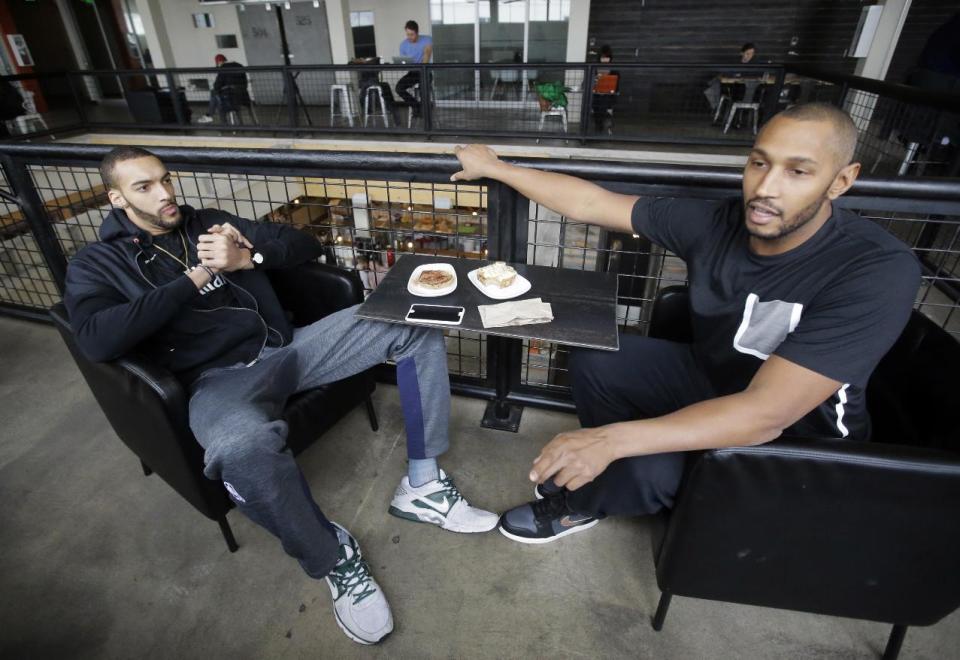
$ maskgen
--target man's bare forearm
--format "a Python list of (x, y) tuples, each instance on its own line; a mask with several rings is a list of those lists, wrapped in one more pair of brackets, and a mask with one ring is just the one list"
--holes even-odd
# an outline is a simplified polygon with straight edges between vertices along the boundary
[(518, 166), (500, 161), (486, 175), (510, 186), (529, 199), (575, 221), (591, 223), (623, 231), (630, 230), (630, 213), (635, 197), (613, 193), (593, 183), (571, 176)]
[(759, 410), (746, 391), (700, 402), (660, 417), (612, 424), (603, 427), (614, 459), (667, 452), (700, 450), (731, 446), (740, 446), (761, 444), (777, 438), (789, 424), (774, 414), (765, 414)]

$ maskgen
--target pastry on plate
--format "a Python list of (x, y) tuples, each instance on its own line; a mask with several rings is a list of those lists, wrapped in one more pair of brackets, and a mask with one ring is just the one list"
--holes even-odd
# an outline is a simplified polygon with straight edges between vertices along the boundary
[(477, 274), (477, 278), (484, 286), (506, 288), (513, 284), (517, 276), (516, 270), (501, 260), (490, 265), (478, 269)]
[(454, 275), (450, 271), (435, 269), (426, 269), (421, 272), (417, 280), (418, 285), (426, 288), (437, 289), (441, 289), (446, 287), (453, 283), (454, 279)]

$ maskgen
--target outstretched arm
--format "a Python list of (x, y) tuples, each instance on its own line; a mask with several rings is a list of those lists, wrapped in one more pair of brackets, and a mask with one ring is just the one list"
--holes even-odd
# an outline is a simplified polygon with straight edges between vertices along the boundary
[(669, 452), (697, 450), (730, 446), (757, 445), (775, 439), (786, 429), (831, 396), (841, 387), (841, 383), (773, 354), (760, 368), (748, 387), (741, 392), (700, 402), (661, 417), (618, 423), (559, 434), (546, 445), (534, 462), (529, 476), (532, 481), (542, 482), (552, 477), (556, 484), (574, 490), (596, 478), (614, 460), (627, 457)]
[(632, 234), (631, 213), (637, 197), (612, 192), (592, 183), (567, 175), (545, 172), (531, 168), (517, 166), (501, 161), (488, 146), (474, 144), (465, 147), (457, 146), (455, 151), (463, 169), (451, 176), (452, 181), (470, 180), (482, 178), (494, 179), (510, 186), (532, 201), (551, 209), (575, 221), (590, 223)]

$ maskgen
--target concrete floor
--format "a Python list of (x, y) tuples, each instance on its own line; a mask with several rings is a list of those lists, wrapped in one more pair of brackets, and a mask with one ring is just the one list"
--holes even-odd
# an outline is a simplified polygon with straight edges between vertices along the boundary
[[(335, 625), (326, 584), (307, 578), (273, 538), (235, 512), (229, 515), (241, 547), (235, 555), (227, 552), (216, 525), (198, 514), (157, 477), (143, 478), (138, 461), (116, 438), (52, 327), (0, 317), (0, 658), (471, 658), (555, 657), (707, 658), (875, 658), (882, 649), (889, 628), (881, 624), (676, 597), (662, 633), (655, 633), (648, 624), (658, 598), (651, 557), (649, 520), (607, 520), (589, 532), (545, 546), (522, 546), (494, 532), (478, 536), (459, 535), (393, 518), (386, 513), (389, 498), (404, 469), (404, 438), (396, 389), (380, 385), (375, 396), (382, 430), (372, 434), (362, 410), (355, 410), (300, 458), (303, 469), (324, 511), (353, 530), (393, 606), (397, 629), (380, 647), (362, 647), (350, 642)], [(574, 417), (527, 409), (519, 435), (480, 429), (481, 401), (455, 398), (452, 420), (453, 447), (443, 463), (474, 503), (498, 511), (528, 499), (532, 491), (524, 476), (530, 460), (554, 433), (575, 425)], [(960, 658), (960, 611), (932, 627), (909, 630), (901, 658)]]

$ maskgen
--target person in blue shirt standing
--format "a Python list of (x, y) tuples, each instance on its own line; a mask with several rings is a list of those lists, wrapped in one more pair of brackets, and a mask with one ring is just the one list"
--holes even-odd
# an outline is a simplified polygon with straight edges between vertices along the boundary
[[(399, 50), (400, 56), (415, 64), (430, 63), (432, 58), (432, 38), (427, 35), (420, 35), (418, 23), (413, 20), (408, 20), (405, 25), (406, 38), (401, 44)], [(396, 84), (396, 90), (398, 94), (412, 109), (414, 118), (420, 116), (420, 102), (409, 90), (421, 83), (420, 70), (408, 71)]]

